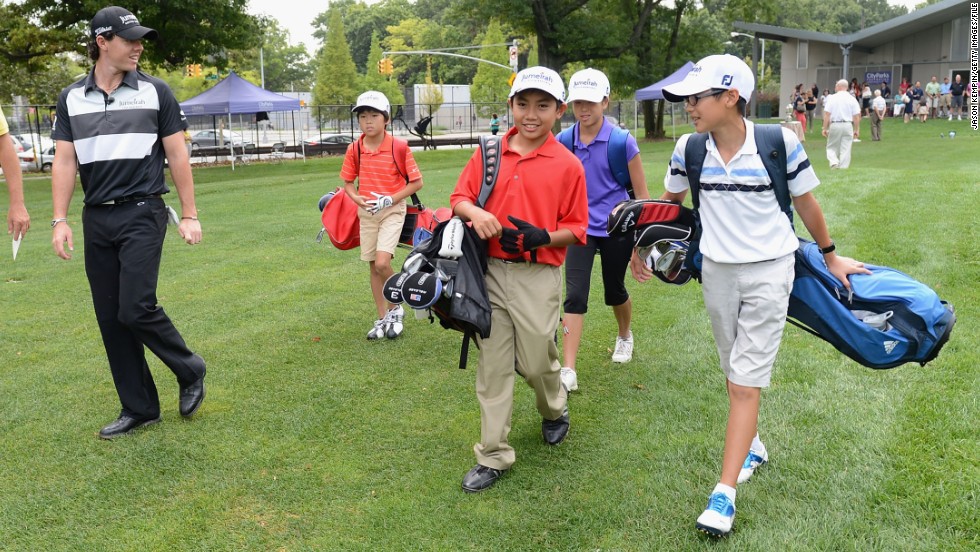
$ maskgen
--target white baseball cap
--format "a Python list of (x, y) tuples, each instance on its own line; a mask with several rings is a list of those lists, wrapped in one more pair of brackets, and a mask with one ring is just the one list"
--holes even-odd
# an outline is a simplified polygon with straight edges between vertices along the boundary
[(568, 103), (578, 100), (582, 100), (595, 103), (599, 103), (610, 94), (610, 87), (608, 79), (604, 73), (595, 69), (589, 68), (577, 72), (570, 78), (568, 90)]
[(691, 96), (713, 89), (737, 89), (740, 97), (750, 101), (755, 85), (755, 81), (752, 71), (742, 59), (729, 54), (713, 55), (701, 59), (682, 81), (663, 87), (664, 98), (672, 102), (680, 102)]
[(547, 93), (557, 99), (559, 103), (564, 103), (565, 93), (564, 84), (560, 75), (553, 70), (542, 66), (536, 66), (522, 70), (517, 74), (508, 98), (511, 98), (518, 93), (531, 89), (536, 89)]
[(356, 103), (351, 112), (355, 112), (364, 107), (368, 107), (386, 114), (390, 116), (390, 104), (386, 96), (382, 92), (372, 90), (365, 92), (358, 96)]

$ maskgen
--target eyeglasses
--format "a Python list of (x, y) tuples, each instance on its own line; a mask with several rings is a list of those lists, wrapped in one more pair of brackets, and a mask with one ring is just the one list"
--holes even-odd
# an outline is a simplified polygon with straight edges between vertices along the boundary
[(707, 92), (696, 95), (691, 95), (686, 98), (686, 104), (692, 107), (696, 106), (699, 100), (706, 98), (720, 95), (727, 91), (727, 89), (722, 89), (718, 90), (711, 90)]

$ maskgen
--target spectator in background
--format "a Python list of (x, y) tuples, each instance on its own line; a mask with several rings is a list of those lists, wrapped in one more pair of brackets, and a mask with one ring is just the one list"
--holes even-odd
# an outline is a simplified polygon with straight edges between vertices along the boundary
[(850, 84), (849, 91), (855, 98), (858, 102), (859, 106), (861, 105), (862, 96), (862, 89), (856, 78), (852, 78)]
[(500, 120), (497, 113), (493, 113), (490, 120), (490, 130), (492, 135), (496, 135), (499, 131), (500, 125)]
[(939, 117), (945, 117), (950, 115), (951, 104), (950, 83), (948, 77), (944, 77), (944, 81), (940, 86), (940, 108)]
[(881, 128), (882, 120), (885, 116), (887, 111), (887, 105), (885, 99), (882, 95), (881, 90), (875, 90), (872, 102), (871, 123), (871, 129), (872, 141), (880, 141), (881, 137)]
[(870, 86), (867, 82), (864, 82), (862, 86), (861, 99), (862, 111), (864, 116), (870, 116), (871, 105), (871, 101), (873, 96)]
[(936, 76), (933, 76), (925, 88), (925, 96), (930, 118), (936, 118), (938, 115), (941, 92), (941, 87)]
[(959, 119), (957, 120), (962, 120), (962, 112), (964, 103), (966, 87), (962, 80), (961, 75), (957, 74), (950, 86), (951, 106), (948, 120), (952, 122), (954, 111)]
[(919, 104), (922, 100), (924, 96), (924, 92), (921, 86), (921, 81), (916, 81), (915, 85), (908, 89), (907, 94), (909, 100), (906, 106), (906, 122), (916, 116), (916, 110)]
[(850, 163), (852, 142), (859, 138), (859, 125), (861, 117), (861, 108), (854, 96), (848, 90), (848, 83), (844, 78), (837, 82), (836, 93), (828, 98), (823, 118), (823, 136), (827, 137), (826, 153), (831, 169), (847, 169)]
[(793, 113), (796, 120), (801, 124), (803, 133), (805, 133), (807, 128), (806, 113), (806, 102), (803, 91), (803, 84), (798, 84), (795, 88), (794, 94), (792, 99)]
[(806, 127), (810, 132), (813, 127), (813, 123), (814, 111), (817, 106), (817, 99), (810, 89), (805, 94), (805, 106), (806, 110), (805, 114), (806, 122)]
[[(882, 98), (884, 98), (886, 102), (886, 107), (889, 99), (891, 98), (891, 91), (888, 85), (887, 81), (883, 81), (880, 86), (879, 90)], [(886, 109), (886, 116), (890, 115), (890, 112)]]
[(907, 97), (904, 93), (896, 92), (893, 103), (893, 116), (897, 118), (902, 115), (905, 110), (905, 105), (907, 101)]
[(923, 98), (919, 103), (917, 110), (917, 114), (920, 121), (924, 123), (928, 117), (930, 112), (929, 103), (927, 99)]
[(899, 87), (899, 91), (901, 94), (905, 94), (910, 86), (909, 82), (907, 77), (903, 77)]
[(28, 232), (30, 221), (24, 200), (22, 176), (19, 161), (13, 146), (13, 142), (9, 134), (9, 128), (2, 110), (0, 110), (0, 167), (3, 171), (8, 190), (10, 205), (7, 216), (7, 227), (8, 233), (14, 239), (18, 239)]

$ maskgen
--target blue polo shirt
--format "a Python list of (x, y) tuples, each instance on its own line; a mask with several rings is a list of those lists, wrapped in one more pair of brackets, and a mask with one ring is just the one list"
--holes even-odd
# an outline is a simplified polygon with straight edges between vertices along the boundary
[[(608, 215), (616, 204), (629, 198), (625, 188), (616, 181), (608, 161), (608, 144), (614, 126), (605, 117), (599, 132), (591, 144), (582, 144), (579, 135), (579, 123), (573, 126), (574, 153), (582, 163), (585, 170), (589, 209), (589, 223), (587, 231), (588, 236), (609, 237), (606, 231)], [(626, 144), (626, 152), (627, 162), (633, 159), (639, 152), (638, 144), (633, 136), (629, 134)]]
[(122, 84), (109, 96), (95, 85), (94, 69), (87, 76), (65, 88), (59, 96), (52, 139), (73, 142), (86, 205), (95, 205), (125, 197), (157, 195), (169, 192), (164, 175), (165, 154), (161, 139), (183, 131), (188, 125), (175, 96), (165, 82), (138, 71), (125, 73)]

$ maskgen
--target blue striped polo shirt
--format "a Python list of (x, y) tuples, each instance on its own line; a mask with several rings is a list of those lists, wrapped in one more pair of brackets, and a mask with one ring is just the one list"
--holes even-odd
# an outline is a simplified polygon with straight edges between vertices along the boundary
[(175, 97), (165, 82), (138, 71), (131, 71), (125, 74), (121, 85), (109, 96), (95, 85), (94, 69), (88, 75), (64, 89), (59, 96), (52, 139), (73, 142), (78, 163), (85, 204), (94, 205), (125, 197), (164, 194), (169, 192), (163, 172), (165, 155), (161, 139), (187, 129), (187, 122)]
[[(722, 160), (710, 133), (706, 144), (707, 152), (702, 170), (700, 197), (700, 214), (703, 232), (699, 248), (704, 256), (718, 263), (749, 263), (775, 259), (793, 252), (798, 248), (798, 241), (788, 217), (781, 211), (768, 175), (755, 143), (753, 122), (743, 119), (746, 127), (745, 143), (726, 165)], [(819, 182), (802, 145), (792, 131), (784, 128), (782, 133), (787, 155), (787, 177), (790, 195), (797, 198), (818, 186)], [(672, 154), (665, 180), (665, 188), (672, 193), (687, 192), (689, 188), (684, 156), (689, 133), (679, 139)]]

